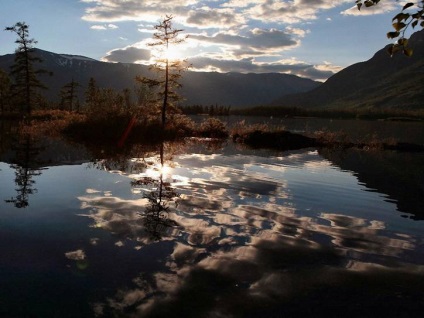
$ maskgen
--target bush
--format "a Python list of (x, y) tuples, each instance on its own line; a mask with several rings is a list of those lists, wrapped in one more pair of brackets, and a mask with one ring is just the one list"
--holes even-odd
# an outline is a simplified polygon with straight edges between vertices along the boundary
[(224, 138), (228, 137), (229, 134), (225, 124), (220, 120), (216, 118), (210, 117), (202, 122), (198, 130), (198, 134), (202, 137), (217, 138)]
[(166, 127), (166, 134), (168, 135), (172, 135), (176, 137), (192, 136), (194, 134), (195, 130), (195, 124), (193, 120), (188, 117), (184, 115), (178, 114), (173, 114), (171, 118), (168, 121)]

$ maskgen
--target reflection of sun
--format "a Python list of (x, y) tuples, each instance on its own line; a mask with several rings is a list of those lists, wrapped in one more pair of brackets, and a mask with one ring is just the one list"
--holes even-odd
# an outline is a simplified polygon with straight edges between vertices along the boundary
[(160, 171), (163, 175), (167, 175), (171, 173), (172, 172), (172, 168), (166, 165), (162, 165), (164, 166), (159, 166), (159, 173)]
[(172, 173), (172, 168), (167, 165), (160, 166), (162, 165), (158, 164), (151, 167), (146, 170), (146, 175), (152, 178), (156, 179), (160, 177), (161, 174), (164, 177), (166, 177)]

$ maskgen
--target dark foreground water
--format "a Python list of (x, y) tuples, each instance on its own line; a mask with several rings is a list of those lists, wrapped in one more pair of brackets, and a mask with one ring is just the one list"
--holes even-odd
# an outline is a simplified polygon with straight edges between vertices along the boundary
[(0, 158), (0, 317), (422, 317), (424, 306), (424, 153), (344, 151), (314, 149), (286, 152), (242, 149), (230, 143), (216, 144), (191, 140), (181, 144), (166, 144), (158, 148), (136, 147), (121, 154), (105, 149), (92, 150), (56, 141), (35, 142), (22, 139), (13, 149), (3, 149)]

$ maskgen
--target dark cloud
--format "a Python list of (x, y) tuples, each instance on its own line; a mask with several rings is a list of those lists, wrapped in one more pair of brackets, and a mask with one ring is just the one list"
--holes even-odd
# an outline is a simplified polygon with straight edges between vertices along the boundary
[(235, 15), (234, 12), (227, 10), (223, 11), (215, 10), (200, 10), (196, 11), (191, 11), (186, 21), (188, 24), (197, 26), (201, 28), (222, 27), (227, 27), (231, 26), (238, 25), (244, 22), (244, 19), (239, 15)]
[(105, 61), (110, 62), (133, 63), (137, 61), (144, 60), (149, 60), (151, 54), (149, 50), (136, 48), (137, 47), (129, 47), (121, 49), (116, 49), (109, 52), (107, 54), (103, 59)]
[(193, 1), (189, 0), (168, 0), (164, 1), (156, 0), (145, 0), (141, 1), (135, 0), (128, 0), (124, 1), (118, 0), (80, 0), (87, 3), (91, 6), (85, 10), (85, 14), (82, 18), (87, 21), (106, 22), (128, 21), (131, 20), (136, 21), (158, 19), (152, 17), (159, 17), (167, 12), (174, 14), (183, 15), (187, 12), (187, 7)]
[(197, 40), (211, 43), (229, 45), (234, 45), (256, 49), (271, 49), (280, 48), (282, 49), (295, 46), (299, 43), (291, 37), (292, 35), (283, 31), (275, 29), (268, 30), (254, 29), (245, 36), (223, 33), (218, 33), (212, 36), (200, 35), (191, 35), (190, 37)]

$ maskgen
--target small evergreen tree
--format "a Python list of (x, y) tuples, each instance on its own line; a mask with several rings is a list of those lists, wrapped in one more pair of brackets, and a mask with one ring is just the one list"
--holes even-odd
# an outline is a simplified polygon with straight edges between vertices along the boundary
[(15, 43), (17, 43), (18, 47), (15, 52), (15, 62), (11, 69), (11, 74), (14, 79), (14, 83), (12, 84), (12, 88), (14, 96), (23, 98), (19, 102), (21, 106), (21, 111), (25, 110), (28, 115), (31, 115), (33, 105), (32, 105), (39, 88), (47, 88), (38, 80), (37, 75), (42, 73), (46, 73), (47, 71), (41, 69), (37, 70), (34, 69), (34, 63), (43, 61), (41, 59), (33, 55), (34, 49), (33, 45), (38, 42), (33, 39), (29, 39), (29, 26), (24, 22), (19, 22), (11, 27), (6, 27), (5, 31), (10, 31), (16, 33), (18, 37)]
[(95, 106), (98, 102), (99, 94), (99, 90), (95, 80), (92, 76), (89, 80), (86, 92), (85, 93), (85, 102), (86, 108), (91, 109), (95, 108)]
[(66, 106), (67, 103), (69, 106), (69, 111), (72, 112), (74, 104), (77, 102), (77, 89), (80, 85), (79, 83), (75, 82), (73, 78), (72, 78), (71, 82), (68, 83), (63, 86), (61, 91), (60, 93), (61, 97), (62, 105)]

